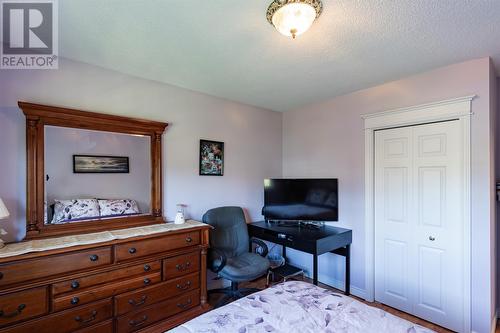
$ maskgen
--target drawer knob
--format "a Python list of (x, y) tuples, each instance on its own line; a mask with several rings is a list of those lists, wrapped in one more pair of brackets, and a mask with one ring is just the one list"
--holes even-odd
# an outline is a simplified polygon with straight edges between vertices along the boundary
[(177, 284), (176, 287), (177, 289), (181, 290), (185, 290), (189, 289), (189, 288), (191, 285), (191, 281), (187, 281), (184, 285)]
[(129, 325), (135, 327), (143, 325), (148, 319), (148, 317), (147, 315), (143, 315), (143, 317), (139, 320), (131, 320), (129, 321)]
[(177, 306), (178, 307), (183, 309), (188, 307), (192, 302), (191, 298), (189, 298), (186, 303), (178, 303)]
[(80, 300), (79, 299), (78, 297), (73, 297), (70, 302), (71, 302), (72, 305), (74, 305), (78, 304)]
[(91, 261), (95, 262), (96, 261), (99, 259), (99, 256), (94, 254), (89, 257)]
[(15, 317), (21, 313), (26, 307), (26, 305), (25, 304), (21, 304), (17, 307), (16, 311), (10, 313), (6, 313), (2, 310), (0, 310), (0, 318), (11, 318)]
[(146, 271), (146, 272), (151, 270), (151, 266), (147, 264), (145, 265), (144, 266), (144, 271)]
[(187, 237), (186, 240), (186, 242), (191, 243), (192, 242), (192, 238), (191, 237)]
[(149, 278), (145, 278), (143, 281), (145, 285), (147, 285), (151, 283), (151, 280)]
[(85, 319), (84, 319), (80, 316), (76, 316), (74, 319), (74, 320), (83, 324), (88, 323), (96, 319), (97, 313), (96, 309), (95, 311), (94, 309), (91, 313), (89, 318)]
[(80, 287), (79, 282), (77, 281), (72, 281), (71, 283), (71, 287), (72, 289), (76, 289)]
[(137, 252), (136, 248), (133, 247), (131, 248), (127, 251), (131, 254), (135, 254)]
[(147, 298), (146, 294), (145, 296), (144, 294), (139, 301), (135, 301), (134, 299), (129, 299), (128, 302), (131, 305), (135, 307), (142, 305), (146, 302)]

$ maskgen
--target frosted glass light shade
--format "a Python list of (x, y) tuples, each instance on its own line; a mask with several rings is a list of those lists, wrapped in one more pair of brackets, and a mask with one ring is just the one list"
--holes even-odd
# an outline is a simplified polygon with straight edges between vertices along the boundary
[(10, 216), (9, 212), (6, 207), (4, 203), (0, 197), (0, 219), (4, 219), (9, 217)]
[(295, 38), (297, 36), (307, 31), (311, 26), (317, 16), (317, 12), (310, 4), (304, 3), (288, 3), (276, 11), (272, 17), (272, 23), (279, 32), (284, 35)]

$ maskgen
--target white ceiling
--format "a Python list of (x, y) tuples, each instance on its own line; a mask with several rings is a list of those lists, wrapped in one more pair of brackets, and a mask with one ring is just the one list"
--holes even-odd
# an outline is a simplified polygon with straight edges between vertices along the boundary
[(325, 10), (309, 31), (293, 40), (280, 35), (266, 20), (265, 13), (270, 0), (60, 0), (59, 4), (60, 36), (60, 52), (61, 56), (112, 69), (125, 73), (174, 85), (228, 99), (279, 111), (287, 110), (441, 66), (479, 57), (491, 56), (500, 67), (500, 0), (323, 0)]

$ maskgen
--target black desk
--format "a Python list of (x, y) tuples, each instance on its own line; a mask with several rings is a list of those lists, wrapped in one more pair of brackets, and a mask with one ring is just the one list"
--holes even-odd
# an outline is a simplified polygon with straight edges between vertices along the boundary
[(318, 285), (318, 256), (328, 252), (337, 254), (345, 257), (345, 294), (350, 295), (350, 245), (352, 242), (352, 230), (329, 226), (324, 226), (317, 228), (304, 227), (291, 224), (287, 225), (261, 221), (254, 223), (248, 224), (248, 229), (250, 236), (282, 245), (283, 247), (283, 256), (286, 261), (286, 247), (288, 247), (314, 255), (313, 256), (313, 284)]

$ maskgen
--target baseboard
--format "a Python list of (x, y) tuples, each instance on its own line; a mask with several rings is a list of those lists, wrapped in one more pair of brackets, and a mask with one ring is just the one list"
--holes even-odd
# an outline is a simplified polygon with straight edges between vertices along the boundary
[[(494, 333), (496, 332), (496, 328), (498, 319), (500, 312), (500, 308), (497, 308), (494, 316), (492, 320), (490, 333)], [(471, 329), (471, 333), (477, 333), (476, 331), (472, 330)]]
[[(318, 276), (318, 281), (329, 286), (342, 291), (346, 291), (345, 290), (344, 280), (339, 280), (329, 275), (320, 273)], [(351, 284), (350, 289), (351, 294), (364, 300), (366, 299), (366, 290), (355, 286)], [(310, 270), (299, 263), (291, 261), (291, 264), (295, 266), (303, 269), (306, 277), (312, 279), (312, 275)]]
[(496, 311), (495, 315), (493, 319), (491, 329), (491, 333), (495, 333), (496, 332), (496, 328), (498, 319), (500, 312), (500, 308), (497, 308)]
[[(327, 276), (319, 276), (318, 280), (322, 283), (345, 292), (345, 287), (344, 282)], [(351, 285), (350, 288), (350, 293), (355, 296), (360, 298), (365, 299), (366, 295), (366, 291), (365, 290), (355, 286)]]

